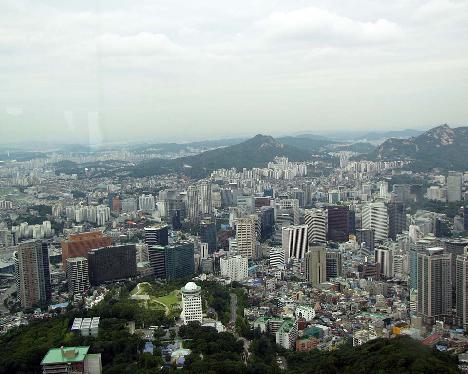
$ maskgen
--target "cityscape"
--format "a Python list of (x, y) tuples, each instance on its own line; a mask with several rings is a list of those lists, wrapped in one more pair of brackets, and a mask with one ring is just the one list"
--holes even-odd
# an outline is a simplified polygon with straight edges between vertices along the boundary
[(468, 145), (467, 66), (468, 4), (459, 0), (427, 0), (384, 2), (289, 1), (221, 2), (104, 1), (70, 4), (12, 0), (0, 5), (0, 170), (0, 374), (222, 373), (226, 374), (303, 373), (468, 373)]

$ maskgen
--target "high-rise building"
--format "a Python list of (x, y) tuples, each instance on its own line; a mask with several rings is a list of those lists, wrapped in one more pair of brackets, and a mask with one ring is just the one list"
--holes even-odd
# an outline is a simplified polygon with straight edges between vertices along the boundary
[(417, 273), (418, 281), (417, 287), (418, 293), (417, 311), (418, 315), (422, 317), (425, 323), (432, 324), (438, 319), (442, 319), (451, 316), (452, 310), (451, 266), (451, 255), (444, 253), (444, 249), (440, 247), (424, 249), (418, 253)]
[(372, 203), (368, 203), (363, 206), (362, 215), (362, 229), (373, 229), (375, 233), (375, 240), (379, 241), (384, 240), (388, 238), (388, 218), (387, 209), (384, 202), (376, 202)]
[(66, 271), (68, 284), (68, 293), (73, 294), (82, 293), (89, 288), (88, 264), (88, 260), (84, 257), (77, 257), (73, 258), (68, 258), (67, 261)]
[(142, 194), (144, 195), (139, 196), (138, 203), (140, 211), (141, 210), (147, 212), (153, 212), (155, 209), (155, 200), (153, 195), (148, 195)]
[(100, 231), (94, 231), (92, 232), (87, 232), (75, 234), (70, 234), (67, 240), (63, 240), (61, 243), (62, 251), (62, 262), (65, 270), (66, 268), (66, 262), (68, 258), (79, 257), (88, 257), (88, 252), (93, 249), (104, 247), (112, 245), (112, 237), (105, 235)]
[(386, 247), (380, 246), (375, 249), (375, 262), (378, 266), (379, 275), (384, 277), (389, 278), (393, 277), (394, 273), (393, 266), (393, 250)]
[(275, 220), (274, 212), (274, 208), (269, 206), (262, 206), (260, 209), (260, 214), (261, 232), (260, 237), (262, 241), (264, 241), (268, 239), (273, 235)]
[(162, 279), (166, 279), (166, 258), (165, 247), (158, 245), (148, 247), (148, 256), (151, 268), (155, 277)]
[(256, 220), (251, 216), (247, 217), (241, 218), (235, 220), (236, 232), (237, 250), (240, 255), (247, 258), (257, 258), (257, 243)]
[(365, 248), (370, 252), (372, 253), (374, 252), (375, 244), (375, 231), (372, 229), (357, 229), (356, 231), (356, 235), (357, 243)]
[(326, 248), (322, 246), (311, 246), (305, 256), (305, 270), (307, 282), (314, 286), (322, 283), (326, 281)]
[[(445, 252), (451, 254), (451, 270), (453, 279), (451, 280), (455, 281), (456, 268), (456, 264), (457, 256), (465, 254), (465, 248), (468, 247), (468, 239), (460, 238), (456, 238), (452, 239), (448, 239), (442, 240), (443, 245)], [(453, 284), (453, 289), (455, 286)]]
[(270, 256), (269, 263), (271, 267), (274, 267), (280, 269), (284, 269), (285, 265), (285, 251), (281, 248), (271, 248), (269, 252), (269, 258)]
[(388, 237), (392, 239), (392, 240), (396, 240), (397, 234), (400, 234), (407, 229), (406, 220), (406, 211), (405, 204), (401, 202), (391, 202), (387, 204), (388, 220)]
[(233, 281), (242, 281), (248, 277), (248, 259), (239, 255), (235, 255), (237, 256), (233, 256), (225, 258), (220, 258), (220, 272), (223, 277), (229, 278)]
[(188, 282), (185, 286), (181, 288), (182, 300), (182, 311), (181, 316), (184, 324), (188, 324), (190, 322), (198, 322), (201, 324), (203, 320), (202, 313), (201, 287), (197, 286), (194, 282)]
[(185, 278), (193, 276), (195, 272), (194, 251), (194, 247), (193, 243), (187, 242), (182, 243), (178, 243), (173, 245), (169, 245), (165, 247), (165, 256), (166, 278), (170, 280), (177, 279)]
[(22, 308), (31, 308), (37, 306), (46, 306), (51, 298), (51, 292), (50, 273), (48, 247), (48, 243), (35, 240), (20, 243), (15, 254), (15, 271), (18, 299)]
[(342, 255), (339, 251), (335, 251), (329, 250), (331, 251), (326, 251), (326, 280), (330, 280), (332, 278), (336, 278), (341, 276), (342, 274)]
[(308, 248), (308, 234), (307, 236), (308, 229), (308, 225), (300, 225), (296, 226), (290, 226), (282, 228), (282, 246), (285, 254), (285, 258), (286, 262), (293, 258), (297, 260), (302, 260), (307, 252)]
[(463, 175), (464, 174), (460, 172), (450, 171), (449, 170), (447, 178), (447, 202), (456, 202), (461, 200), (462, 196)]
[(125, 213), (129, 213), (134, 212), (138, 210), (137, 202), (135, 198), (131, 197), (127, 197), (129, 198), (124, 198), (122, 201), (122, 212)]
[(208, 243), (203, 242), (201, 243), (200, 244), (200, 254), (202, 259), (205, 259), (209, 257), (209, 252)]
[(125, 279), (135, 277), (137, 274), (136, 261), (136, 248), (134, 244), (130, 244), (126, 245), (121, 245), (99, 248), (91, 250), (88, 254), (88, 266), (90, 285), (99, 285), (106, 282)]
[(205, 219), (200, 222), (199, 231), (200, 236), (200, 240), (208, 245), (208, 249), (209, 255), (217, 251), (217, 231), (215, 222), (210, 219)]
[(187, 217), (189, 221), (193, 222), (197, 222), (200, 217), (199, 195), (197, 186), (189, 186), (187, 190)]
[(465, 253), (456, 257), (455, 290), (456, 288), (456, 311), (457, 323), (462, 324), (466, 332), (468, 329), (468, 254), (465, 250)]
[(335, 205), (333, 206), (327, 206), (327, 236), (328, 240), (338, 242), (343, 242), (348, 240), (349, 236), (349, 208), (346, 206)]
[(308, 227), (308, 240), (309, 244), (316, 243), (326, 243), (326, 236), (327, 232), (326, 227), (327, 218), (326, 215), (326, 211), (319, 209), (313, 209), (305, 211), (305, 223)]
[(199, 189), (200, 203), (201, 213), (204, 215), (211, 215), (212, 213), (212, 187), (210, 182), (203, 182), (199, 185)]
[(144, 238), (145, 243), (148, 247), (152, 246), (159, 245), (163, 246), (168, 245), (168, 225), (157, 225), (153, 226), (144, 228), (145, 232), (145, 240)]

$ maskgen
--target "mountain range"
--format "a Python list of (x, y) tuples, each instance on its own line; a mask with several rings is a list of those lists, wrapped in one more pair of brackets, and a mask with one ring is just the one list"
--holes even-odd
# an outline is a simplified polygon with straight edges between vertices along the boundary
[(468, 127), (462, 127), (452, 128), (446, 124), (431, 129), (417, 136), (406, 139), (389, 138), (373, 151), (367, 154), (364, 158), (370, 160), (411, 160), (410, 169), (417, 171), (422, 171), (437, 168), (445, 170), (464, 170), (468, 169)]
[(132, 168), (131, 175), (136, 177), (165, 174), (170, 173), (183, 173), (192, 177), (201, 177), (206, 176), (214, 170), (222, 168), (233, 168), (240, 169), (245, 168), (262, 167), (279, 155), (287, 157), (292, 161), (303, 161), (311, 159), (312, 152), (291, 145), (285, 144), (269, 136), (259, 134), (252, 138), (240, 143), (225, 147), (211, 150), (196, 155), (170, 159), (152, 159), (143, 161)]

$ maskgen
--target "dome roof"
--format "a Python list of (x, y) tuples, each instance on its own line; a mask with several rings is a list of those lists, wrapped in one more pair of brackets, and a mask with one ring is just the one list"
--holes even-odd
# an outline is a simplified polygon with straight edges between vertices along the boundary
[(194, 282), (189, 282), (184, 286), (185, 290), (190, 291), (195, 291), (199, 288), (198, 287)]

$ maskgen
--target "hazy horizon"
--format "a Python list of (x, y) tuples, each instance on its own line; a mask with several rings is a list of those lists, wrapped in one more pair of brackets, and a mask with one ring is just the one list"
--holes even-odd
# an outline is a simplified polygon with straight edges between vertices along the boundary
[(89, 144), (103, 144), (126, 141), (179, 142), (252, 136), (258, 133), (274, 136), (307, 132), (319, 135), (342, 131), (374, 132), (409, 129), (426, 129), (445, 123), (453, 127), (468, 125), (468, 2), (444, 0), (398, 0), (391, 2), (321, 0), (317, 1), (293, 0), (280, 2), (271, 0), (225, 2), (206, 0), (191, 3), (179, 0), (167, 1), (83, 1), (73, 4), (56, 1), (5, 0), (0, 7), (0, 143), (47, 142)]

